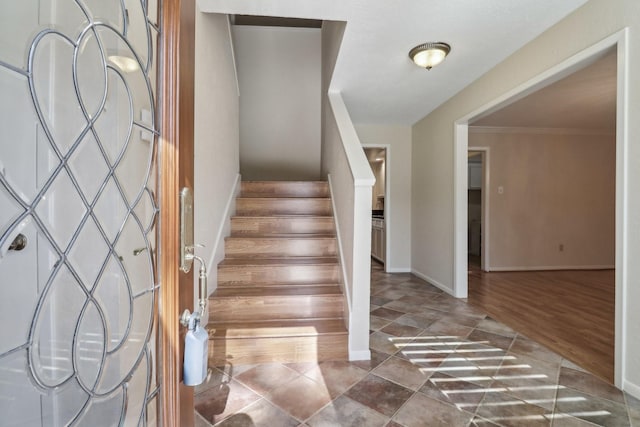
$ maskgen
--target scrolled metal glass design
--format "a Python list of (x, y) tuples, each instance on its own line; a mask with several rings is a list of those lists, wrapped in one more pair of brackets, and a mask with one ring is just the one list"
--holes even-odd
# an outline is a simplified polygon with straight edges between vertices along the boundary
[(155, 117), (155, 52), (158, 35), (158, 3), (145, 0), (41, 0), (3, 5), (0, 25), (4, 42), (0, 44), (0, 127), (6, 131), (0, 134), (0, 318), (0, 418), (12, 425), (156, 425), (160, 385), (156, 368), (158, 282), (155, 244), (158, 209), (155, 197), (158, 128)]

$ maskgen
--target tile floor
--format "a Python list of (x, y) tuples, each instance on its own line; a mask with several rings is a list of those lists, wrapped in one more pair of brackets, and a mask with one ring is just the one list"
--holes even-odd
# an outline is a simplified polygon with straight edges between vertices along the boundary
[(356, 362), (343, 361), (293, 364), (269, 364), (212, 368), (207, 382), (196, 389), (196, 426), (280, 427), (295, 426), (430, 426), (640, 426), (640, 401), (620, 391), (524, 336), (493, 320), (477, 309), (408, 274), (385, 274), (378, 264), (372, 267), (371, 302), (371, 360)]

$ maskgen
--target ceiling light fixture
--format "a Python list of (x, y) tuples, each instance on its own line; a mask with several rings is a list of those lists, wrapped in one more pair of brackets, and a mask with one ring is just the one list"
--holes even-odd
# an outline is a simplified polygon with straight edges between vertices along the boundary
[(451, 49), (450, 45), (442, 42), (431, 42), (419, 45), (410, 50), (409, 56), (414, 63), (419, 66), (428, 70), (442, 62), (450, 51)]

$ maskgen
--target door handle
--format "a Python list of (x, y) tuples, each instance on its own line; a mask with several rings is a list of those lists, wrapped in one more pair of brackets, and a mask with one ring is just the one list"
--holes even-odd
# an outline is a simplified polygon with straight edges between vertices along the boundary
[(180, 192), (180, 269), (187, 274), (191, 269), (194, 260), (198, 261), (200, 265), (199, 274), (199, 310), (193, 313), (186, 309), (180, 318), (180, 322), (183, 326), (187, 327), (192, 316), (196, 316), (200, 318), (204, 315), (207, 303), (207, 272), (205, 260), (195, 254), (195, 247), (203, 247), (203, 245), (194, 245), (194, 233), (193, 196), (191, 188), (185, 187)]

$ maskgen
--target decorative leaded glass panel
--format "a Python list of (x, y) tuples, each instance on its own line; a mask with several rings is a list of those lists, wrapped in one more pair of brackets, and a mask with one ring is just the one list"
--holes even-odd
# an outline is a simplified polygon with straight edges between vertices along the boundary
[(150, 0), (0, 0), (0, 205), (0, 358), (0, 424), (14, 426), (119, 425), (142, 426), (158, 424), (159, 382), (156, 369), (158, 334), (157, 315), (159, 291), (155, 242), (157, 218), (156, 163), (158, 131), (155, 111), (158, 3)]

